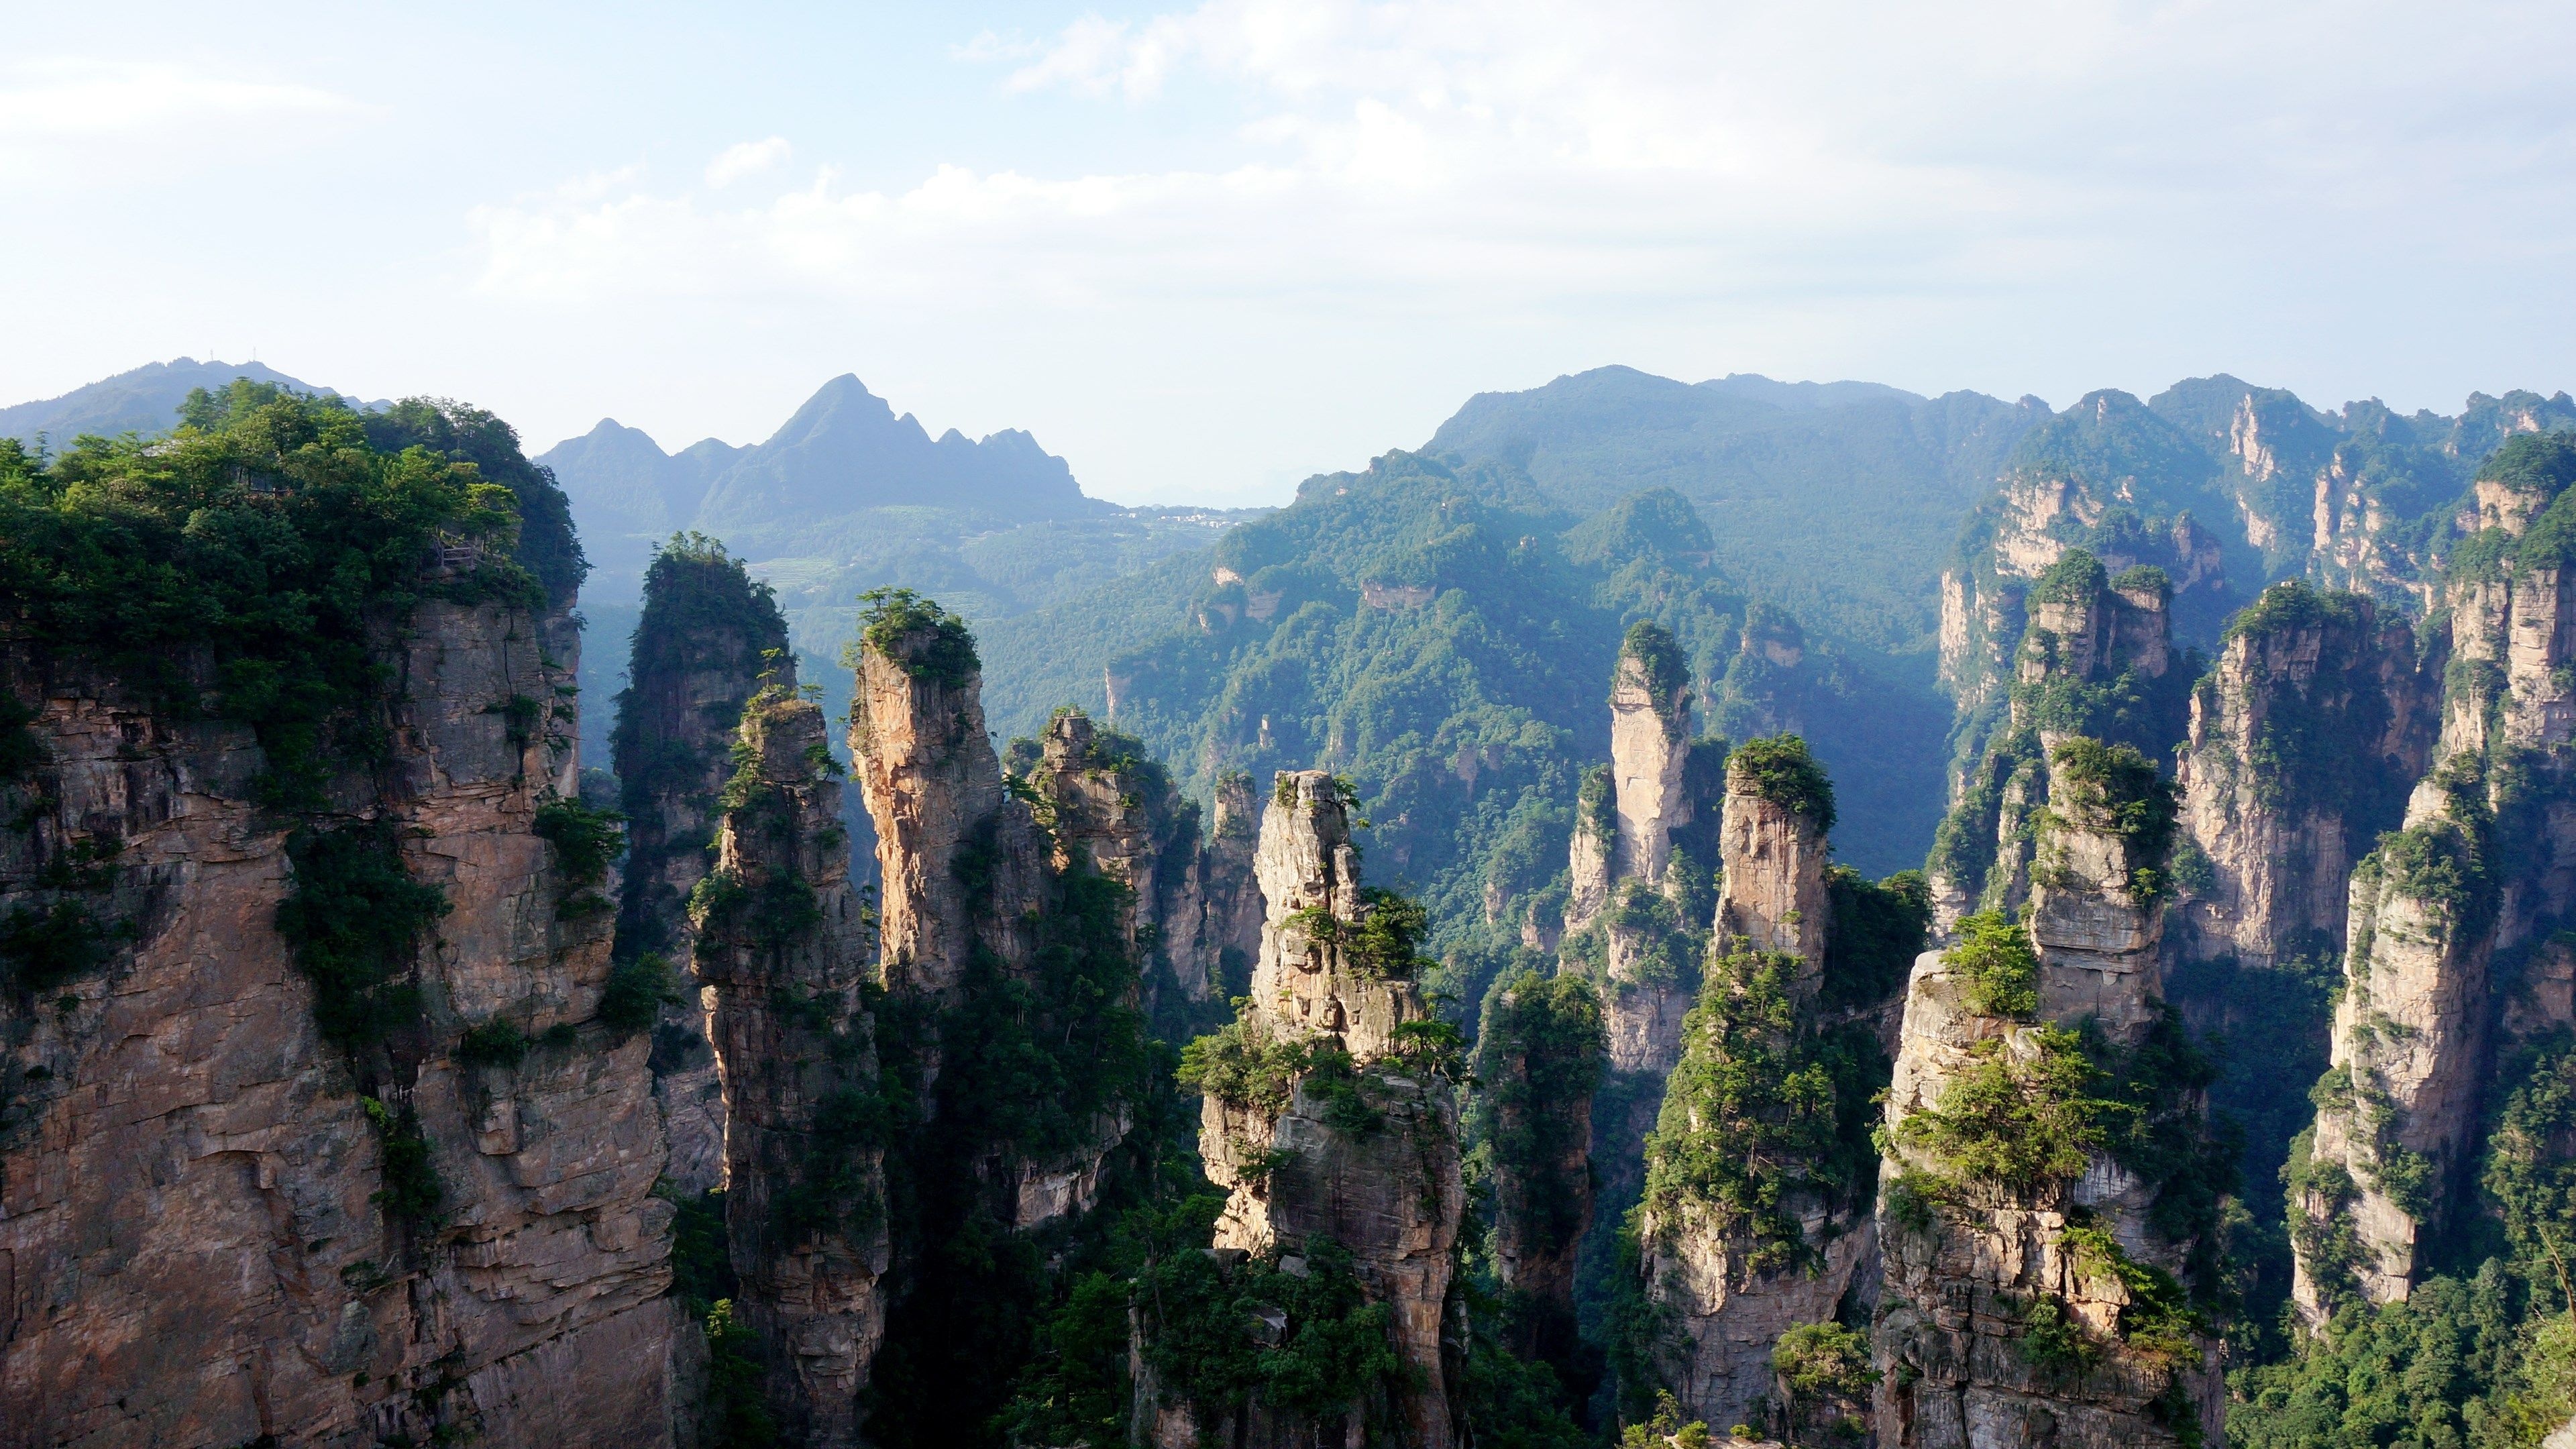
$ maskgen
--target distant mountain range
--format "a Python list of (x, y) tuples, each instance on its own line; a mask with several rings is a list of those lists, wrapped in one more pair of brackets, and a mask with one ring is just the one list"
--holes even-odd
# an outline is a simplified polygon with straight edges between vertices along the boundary
[(338, 397), (332, 389), (310, 385), (258, 362), (228, 363), (182, 357), (167, 363), (155, 362), (81, 387), (58, 397), (0, 408), (0, 436), (14, 437), (32, 446), (42, 437), (58, 450), (83, 433), (111, 437), (130, 432), (155, 435), (175, 427), (179, 405), (192, 388), (220, 389), (237, 377), (287, 386), (306, 392)]

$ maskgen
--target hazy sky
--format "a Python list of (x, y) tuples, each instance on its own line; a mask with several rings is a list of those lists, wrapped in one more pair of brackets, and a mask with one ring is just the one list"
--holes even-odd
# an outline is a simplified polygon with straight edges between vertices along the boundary
[(2330, 406), (2360, 395), (2453, 411), (2469, 389), (2576, 387), (2576, 6), (2560, 4), (1522, 4), (1224, 0), (1170, 9), (1047, 5), (197, 4), (9, 7), (0, 18), (0, 181), (14, 205), (0, 236), (0, 403), (48, 395), (157, 357), (248, 357), (362, 395), (453, 394), (500, 410), (539, 448), (611, 414), (675, 448), (704, 435), (756, 441), (826, 377), (849, 370), (935, 431), (1028, 427), (1097, 494), (1127, 500), (1279, 500), (1297, 477), (1419, 442), (1465, 398), (1615, 361), (1691, 380), (1737, 370), (2048, 398), (2226, 369)]

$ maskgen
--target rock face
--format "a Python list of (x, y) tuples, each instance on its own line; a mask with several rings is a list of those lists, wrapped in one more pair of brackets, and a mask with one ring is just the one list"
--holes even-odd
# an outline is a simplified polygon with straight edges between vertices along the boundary
[(2080, 548), (2060, 551), (2019, 602), (2027, 624), (2014, 650), (2009, 690), (1995, 686), (2001, 716), (1984, 730), (1981, 752), (1963, 776), (1928, 863), (1937, 932), (1947, 935), (1961, 916), (1977, 910), (2019, 910), (2030, 894), (2037, 808), (2047, 803), (2046, 753), (2053, 741), (2077, 735), (2105, 735), (2158, 756), (2184, 732), (2186, 680), (2176, 668), (2171, 640), (2173, 581), (2160, 567), (2136, 566), (2114, 578), (2097, 557)]
[(1824, 875), (1828, 849), (1821, 824), (1813, 815), (1770, 798), (1738, 762), (1729, 768), (1721, 830), (1721, 874), (1715, 918), (1715, 951), (1721, 955), (1742, 951), (1783, 953), (1799, 957), (1802, 988), (1810, 991), (1821, 980), (1830, 915)]
[(1472, 1135), (1490, 1157), (1495, 1206), (1491, 1250), (1498, 1282), (1519, 1300), (1505, 1320), (1519, 1336), (1508, 1345), (1515, 1353), (1557, 1365), (1561, 1376), (1582, 1375), (1575, 1305), (1577, 1251), (1593, 1219), (1591, 1105), (1605, 1063), (1598, 995), (1585, 977), (1564, 973), (1551, 979), (1531, 970), (1495, 983), (1483, 1003), (1478, 1034)]
[[(969, 656), (962, 662), (941, 653), (947, 644), (935, 630), (922, 625), (863, 647), (849, 732), (855, 771), (878, 839), (881, 974), (889, 990), (954, 1003), (971, 954), (980, 945), (1008, 964), (1025, 964), (1030, 946), (1018, 927), (1021, 917), (1039, 907), (1040, 846), (1027, 808), (1005, 798), (999, 761), (985, 731), (978, 675)], [(954, 875), (959, 855), (970, 843), (989, 855), (988, 896), (972, 903)]]
[[(1923, 954), (1913, 972), (1885, 1114), (1892, 1152), (1882, 1169), (1877, 1221), (1884, 1267), (1874, 1349), (1879, 1369), (1877, 1440), (1891, 1449), (2050, 1442), (2094, 1446), (2183, 1443), (2193, 1431), (2215, 1443), (2224, 1401), (2216, 1344), (2178, 1317), (2185, 1295), (2176, 1279), (2194, 1244), (2167, 1240), (2149, 1225), (2158, 1190), (2102, 1150), (2015, 1180), (1961, 1171), (1916, 1119), (1950, 1106), (1949, 1090), (1964, 1078), (2012, 1082), (2025, 1101), (2046, 1098), (2045, 1064), (2076, 1050), (2073, 1037), (2050, 1030), (2090, 1018), (2117, 1049), (2137, 1045), (2157, 1026), (2162, 903), (2145, 891), (2164, 861), (2152, 807), (2162, 787), (2141, 757), (2111, 758), (2096, 741), (2063, 740), (2049, 757), (2051, 813), (2038, 841), (2027, 941), (2035, 957), (2035, 1023), (2000, 1014), (1944, 952)], [(2200, 1103), (2189, 1096), (2156, 1131), (2198, 1135)]]
[(1251, 871), (1254, 824), (1248, 781), (1238, 777), (1220, 783), (1214, 827), (1203, 840), (1197, 806), (1177, 792), (1166, 773), (1132, 736), (1099, 729), (1083, 712), (1068, 709), (1052, 719), (1041, 741), (1015, 743), (1008, 770), (1026, 781), (1055, 850), (1050, 867), (1059, 875), (1081, 864), (1098, 870), (1127, 892), (1119, 908), (1119, 930), (1126, 947), (1143, 965), (1149, 1015), (1176, 1028), (1164, 1034), (1180, 1040), (1195, 1034), (1192, 1024), (1224, 1015), (1228, 981), (1244, 984), (1259, 946), (1260, 895)]
[(726, 1212), (731, 1255), (750, 1322), (768, 1351), (766, 1395), (793, 1440), (821, 1448), (859, 1444), (860, 1395), (886, 1323), (880, 1284), (890, 1265), (881, 1141), (850, 1124), (879, 1093), (873, 1022), (862, 996), (869, 956), (866, 917), (848, 879), (848, 844), (840, 819), (840, 785), (817, 768), (828, 759), (822, 710), (787, 687), (773, 684), (753, 697), (738, 730), (742, 763), (726, 788), (715, 868), (696, 901), (698, 976), (709, 984), (728, 1107)]
[(1637, 878), (1660, 888), (1671, 856), (1673, 831), (1691, 822), (1694, 804), (1684, 786), (1690, 751), (1690, 692), (1671, 662), (1658, 658), (1660, 637), (1641, 650), (1633, 637), (1617, 665), (1611, 697), (1612, 766), (1615, 780), (1616, 842), (1612, 872), (1615, 878)]
[[(1199, 1140), (1209, 1176), (1229, 1197), (1217, 1225), (1216, 1248), (1260, 1253), (1321, 1238), (1349, 1250), (1367, 1299), (1392, 1309), (1391, 1339), (1410, 1376), (1389, 1410), (1400, 1442), (1433, 1447), (1458, 1443), (1450, 1373), (1441, 1348), (1463, 1206), (1454, 1089), (1408, 1050), (1398, 1029), (1428, 1018), (1413, 981), (1363, 957), (1355, 946), (1364, 905), (1345, 803), (1327, 772), (1282, 772), (1263, 822), (1256, 858), (1266, 915), (1252, 989), (1238, 1024), (1248, 1038), (1347, 1052), (1347, 1075), (1325, 1080), (1309, 1067), (1275, 1103), (1206, 1097)], [(1236, 1430), (1244, 1442), (1272, 1443), (1298, 1431), (1255, 1401)], [(1357, 1123), (1336, 1105), (1345, 1091), (1365, 1105), (1375, 1122)]]
[[(534, 821), (572, 767), (570, 689), (578, 637), (569, 620), (510, 605), (423, 602), (379, 656), (394, 674), (391, 756), (376, 778), (343, 778), (309, 838), (252, 802), (265, 759), (247, 728), (161, 718), (138, 690), (15, 643), (0, 644), (7, 693), (35, 705), (43, 762), (0, 794), (21, 826), (0, 830), (0, 909), (61, 898), (62, 870), (82, 872), (88, 907), (124, 926), (100, 961), (33, 1002), (21, 988), (0, 1010), (10, 1104), (0, 1135), (0, 1445), (361, 1444), (450, 1433), (494, 1444), (655, 1445), (670, 1438), (669, 1206), (647, 1196), (664, 1157), (643, 1036), (618, 1036), (595, 1019), (610, 967), (607, 921), (578, 910)], [(397, 978), (417, 985), (420, 1013), (384, 1046), (346, 1053), (317, 1030), (315, 989), (277, 925), (297, 876), (292, 839), (313, 859), (356, 844), (444, 894), (446, 908)], [(461, 1052), (465, 1029), (500, 1023), (542, 1040), (515, 1055)], [(398, 1178), (415, 1187), (435, 1171), (435, 1208), (378, 1199)]]
[(2208, 867), (2206, 881), (2186, 882), (2177, 945), (2184, 959), (2209, 960), (2225, 955), (2264, 966), (2344, 940), (2346, 882), (2365, 844), (2399, 823), (2405, 791), (2427, 766), (2436, 719), (2437, 667), (2418, 666), (2413, 631), (2402, 617), (2385, 618), (2370, 599), (2353, 594), (2323, 594), (2294, 582), (2275, 586), (2234, 627), (2212, 673), (2194, 689), (2188, 744), (2178, 771), (2184, 832)]
[[(784, 622), (770, 594), (713, 540), (679, 539), (656, 554), (645, 576), (643, 612), (634, 636), (629, 675), (611, 742), (629, 834), (615, 948), (621, 962), (653, 954), (685, 968), (695, 949), (686, 902), (710, 867), (719, 793), (733, 769), (728, 753), (745, 707), (765, 675), (792, 688), (796, 672)], [(664, 1007), (654, 1032), (652, 1066), (672, 1156), (666, 1175), (692, 1196), (722, 1185), (725, 1160), (723, 1087), (709, 1040), (706, 1008), (694, 990)]]
[[(1666, 1309), (1678, 1333), (1665, 1350), (1664, 1379), (1689, 1416), (1717, 1427), (1766, 1425), (1775, 1387), (1771, 1355), (1782, 1334), (1798, 1324), (1829, 1323), (1876, 1249), (1866, 1193), (1837, 1191), (1824, 1180), (1832, 1140), (1768, 1140), (1764, 1129), (1786, 1105), (1761, 1097), (1803, 1065), (1826, 1022), (1819, 1003), (1832, 914), (1825, 879), (1830, 791), (1797, 740), (1748, 741), (1730, 761), (1721, 833), (1722, 885), (1708, 977), (1645, 1152), (1645, 1195), (1637, 1226), (1647, 1298)], [(1744, 1203), (1731, 1164), (1753, 1158), (1778, 1212), (1759, 1212)], [(1731, 1079), (1746, 1071), (1756, 1079), (1750, 1098)], [(1783, 765), (1817, 771), (1810, 786)]]

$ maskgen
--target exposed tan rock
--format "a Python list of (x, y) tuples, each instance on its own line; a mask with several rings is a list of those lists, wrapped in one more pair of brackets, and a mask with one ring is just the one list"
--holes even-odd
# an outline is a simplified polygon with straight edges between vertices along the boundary
[[(633, 640), (629, 678), (612, 741), (627, 820), (628, 860), (619, 895), (617, 959), (634, 960), (651, 953), (685, 969), (695, 953), (686, 902), (710, 866), (719, 792), (733, 768), (728, 753), (745, 705), (764, 679), (793, 688), (797, 671), (783, 618), (768, 595), (719, 550), (666, 551), (647, 572), (644, 610)], [(723, 1087), (709, 1035), (708, 1006), (695, 988), (665, 1006), (654, 1034), (652, 1064), (671, 1154), (666, 1176), (693, 1196), (722, 1185), (725, 1160)]]
[(1823, 880), (1828, 848), (1823, 832), (1814, 818), (1764, 797), (1742, 770), (1730, 764), (1721, 829), (1721, 877), (1715, 919), (1715, 951), (1721, 955), (1737, 951), (1776, 952), (1800, 957), (1802, 986), (1810, 990), (1821, 980), (1831, 910)]
[[(2079, 1208), (2135, 1261), (2171, 1271), (2180, 1268), (2184, 1245), (2167, 1244), (2144, 1225), (2153, 1193), (2113, 1162), (2098, 1156), (2083, 1178), (2023, 1197), (1987, 1185), (1961, 1201), (1936, 1201), (1900, 1212), (1895, 1187), (1908, 1174), (1937, 1174), (1937, 1166), (1902, 1148), (1882, 1168), (1878, 1221), (1883, 1281), (1873, 1338), (1878, 1367), (1877, 1441), (1890, 1449), (1969, 1449), (1973, 1446), (2050, 1443), (2108, 1448), (2183, 1442), (2156, 1401), (2177, 1378), (2204, 1442), (2218, 1442), (2224, 1405), (2218, 1346), (2209, 1340), (2176, 1357), (2142, 1350), (2121, 1338), (2121, 1319), (2133, 1296), (2116, 1274), (2075, 1250), (2064, 1235)], [(1939, 952), (1919, 957), (1912, 976), (1887, 1110), (1890, 1127), (1937, 1101), (1948, 1082), (1978, 1061), (1971, 1048), (1990, 1041), (2014, 1056), (2034, 1051), (2035, 1028), (1977, 1014)], [(2101, 1354), (2098, 1366), (2070, 1378), (2043, 1373), (2018, 1349), (2033, 1303), (2052, 1298)]]
[[(1328, 772), (1283, 772), (1263, 820), (1256, 860), (1267, 915), (1252, 990), (1240, 1019), (1248, 1030), (1274, 1041), (1336, 1040), (1354, 1059), (1360, 1097), (1385, 1120), (1379, 1130), (1356, 1134), (1334, 1126), (1331, 1112), (1303, 1077), (1277, 1115), (1209, 1098), (1202, 1109), (1201, 1150), (1211, 1180), (1229, 1194), (1216, 1234), (1217, 1248), (1261, 1252), (1323, 1236), (1349, 1249), (1368, 1297), (1393, 1309), (1393, 1341), (1414, 1379), (1394, 1407), (1408, 1443), (1445, 1447), (1458, 1441), (1441, 1347), (1464, 1196), (1459, 1170), (1456, 1103), (1449, 1082), (1411, 1067), (1396, 1051), (1395, 1028), (1428, 1015), (1411, 980), (1382, 978), (1360, 967), (1343, 943), (1344, 931), (1362, 918), (1357, 855), (1351, 845), (1346, 804)], [(1256, 1405), (1250, 1413), (1252, 1443), (1286, 1431)]]
[(1686, 688), (1671, 689), (1659, 699), (1647, 663), (1631, 653), (1623, 653), (1617, 667), (1611, 698), (1611, 735), (1617, 833), (1612, 872), (1616, 878), (1637, 878), (1661, 887), (1672, 848), (1672, 831), (1690, 822), (1694, 805), (1683, 785), (1690, 752), (1690, 694)]
[(841, 1140), (822, 1121), (836, 1096), (877, 1091), (872, 1023), (860, 993), (868, 975), (866, 917), (849, 883), (839, 784), (816, 767), (827, 758), (822, 710), (789, 690), (773, 686), (754, 697), (739, 727), (744, 766), (728, 787), (712, 884), (699, 896), (697, 970), (713, 991), (715, 1041), (724, 1067), (728, 1110), (726, 1218), (746, 1316), (769, 1351), (768, 1397), (790, 1435), (819, 1449), (859, 1443), (860, 1401), (886, 1321), (880, 1281), (890, 1266), (880, 1150)]
[[(2418, 1242), (2470, 1146), (2483, 1053), (2491, 934), (2489, 921), (2402, 862), (2461, 839), (2447, 796), (2430, 788), (2419, 792), (2398, 854), (2377, 850), (2353, 873), (2345, 988), (2334, 1022), (2331, 1063), (2299, 1191), (2290, 1205), (2297, 1262), (2293, 1296), (2313, 1320), (2321, 1321), (2347, 1287), (2381, 1303), (2407, 1298), (2419, 1267)], [(2350, 1263), (2319, 1261), (2334, 1221), (2348, 1215), (2361, 1251)]]
[[(2183, 831), (2207, 862), (2211, 879), (2180, 902), (2177, 949), (2185, 959), (2208, 960), (2225, 955), (2264, 966), (2345, 938), (2346, 883), (2353, 863), (2394, 819), (2381, 815), (2427, 767), (2434, 732), (2436, 683), (2417, 665), (2414, 633), (2402, 617), (2384, 618), (2369, 598), (2328, 594), (2302, 610), (2304, 585), (2291, 584), (2274, 595), (2285, 621), (2270, 627), (2238, 627), (2193, 695), (2189, 742), (2177, 769)], [(2331, 760), (2270, 762), (2310, 744), (2331, 752)]]
[[(12, 816), (38, 799), (31, 829), (0, 830), (0, 908), (25, 900), (43, 866), (79, 841), (121, 841), (114, 884), (94, 905), (134, 929), (106, 963), (28, 1011), (0, 1004), (12, 1104), (0, 1154), (0, 1445), (358, 1444), (450, 1426), (492, 1444), (643, 1445), (668, 1443), (674, 1315), (666, 1301), (669, 1206), (647, 1196), (664, 1156), (642, 1037), (618, 1041), (592, 1019), (609, 969), (606, 922), (555, 914), (564, 891), (532, 826), (535, 808), (565, 775), (573, 646), (567, 631), (515, 608), (424, 603), (387, 659), (398, 677), (393, 764), (382, 782), (343, 781), (344, 809), (399, 821), (411, 875), (442, 887), (451, 908), (416, 963), (425, 1023), (401, 1070), (376, 1067), (388, 1105), (415, 1111), (445, 1193), (443, 1224), (415, 1235), (379, 1208), (383, 1147), (360, 1102), (350, 1060), (315, 1030), (313, 992), (274, 925), (290, 879), (284, 822), (249, 803), (262, 758), (247, 729), (159, 719), (140, 696), (20, 648), (0, 646), (0, 684), (43, 707), (36, 729), (49, 755), (32, 785), (0, 789)], [(534, 1032), (570, 1028), (511, 1067), (462, 1067), (448, 1055), (464, 1026), (498, 1016)], [(518, 697), (539, 703), (532, 722), (505, 706)]]

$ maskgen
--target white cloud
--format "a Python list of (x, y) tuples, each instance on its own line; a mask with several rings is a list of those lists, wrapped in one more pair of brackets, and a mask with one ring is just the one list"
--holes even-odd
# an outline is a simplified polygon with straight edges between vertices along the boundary
[(791, 152), (790, 144), (784, 137), (772, 136), (762, 140), (737, 143), (718, 155), (706, 168), (705, 177), (709, 186), (722, 188), (736, 181), (771, 169), (787, 160)]
[(41, 139), (126, 137), (241, 121), (302, 120), (356, 112), (361, 108), (347, 96), (317, 87), (204, 73), (172, 63), (53, 58), (19, 63), (0, 71), (0, 136)]

